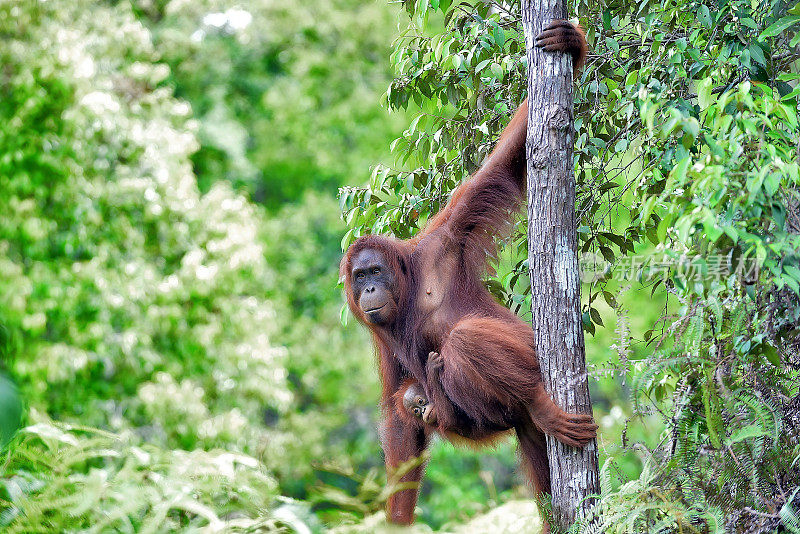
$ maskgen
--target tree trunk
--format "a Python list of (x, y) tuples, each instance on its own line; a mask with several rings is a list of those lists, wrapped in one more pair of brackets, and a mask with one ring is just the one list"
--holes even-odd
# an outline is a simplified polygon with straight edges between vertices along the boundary
[[(534, 39), (552, 20), (568, 18), (565, 0), (523, 0), (522, 9), (528, 64), (529, 119), (526, 150), (528, 179), (528, 239), (532, 302), (532, 318), (537, 350), (545, 387), (558, 405), (568, 412), (591, 413), (580, 308), (580, 284), (578, 268), (575, 203), (576, 195), (573, 165), (574, 124), (573, 111), (572, 58), (567, 54), (545, 52), (534, 46)], [(597, 449), (595, 440), (581, 450), (564, 445), (547, 435), (547, 446), (550, 465), (554, 526), (566, 529), (579, 516), (585, 516), (593, 503), (587, 496), (599, 493)]]

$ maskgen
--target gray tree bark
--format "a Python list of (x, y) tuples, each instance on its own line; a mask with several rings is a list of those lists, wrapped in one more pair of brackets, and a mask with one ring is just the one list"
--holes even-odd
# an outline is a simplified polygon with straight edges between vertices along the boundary
[[(523, 0), (522, 7), (528, 66), (529, 117), (526, 148), (528, 180), (528, 239), (532, 302), (532, 319), (537, 351), (545, 387), (559, 406), (568, 412), (591, 413), (580, 308), (580, 283), (578, 267), (575, 203), (576, 195), (573, 161), (574, 136), (572, 58), (569, 54), (545, 52), (534, 46), (534, 38), (554, 19), (568, 19), (566, 0)], [(595, 440), (582, 449), (570, 448), (547, 435), (547, 446), (551, 472), (553, 525), (566, 530), (578, 516), (585, 516), (594, 502), (587, 496), (599, 493), (597, 446)]]

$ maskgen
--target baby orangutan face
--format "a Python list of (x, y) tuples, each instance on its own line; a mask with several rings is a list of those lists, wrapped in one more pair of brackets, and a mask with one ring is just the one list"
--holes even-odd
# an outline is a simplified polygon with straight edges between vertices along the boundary
[(426, 424), (432, 425), (436, 424), (436, 414), (432, 404), (428, 401), (420, 384), (416, 383), (408, 387), (403, 396), (403, 404), (406, 410), (412, 415)]

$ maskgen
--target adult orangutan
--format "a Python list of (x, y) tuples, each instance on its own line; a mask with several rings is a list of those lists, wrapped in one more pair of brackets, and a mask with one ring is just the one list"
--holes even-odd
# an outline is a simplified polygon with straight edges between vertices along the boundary
[[(555, 405), (543, 386), (531, 327), (494, 300), (481, 281), (489, 257), (496, 253), (495, 237), (524, 198), (526, 179), (525, 147), (528, 111), (526, 101), (520, 106), (484, 165), (454, 192), (449, 202), (415, 238), (404, 240), (374, 235), (360, 237), (348, 250), (340, 265), (349, 307), (357, 318), (370, 329), (379, 357), (384, 418), (380, 434), (388, 470), (424, 452), (432, 432), (437, 431), (449, 439), (481, 444), (489, 442), (513, 429), (519, 438), (520, 450), (535, 493), (550, 492), (550, 479), (544, 432), (571, 446), (581, 447), (595, 437), (597, 428), (590, 415), (568, 414)], [(583, 63), (587, 49), (582, 30), (565, 21), (556, 21), (537, 38), (537, 45), (547, 50), (572, 53), (576, 67)], [(413, 523), (417, 489), (397, 491), (389, 500), (386, 513), (391, 522), (406, 524)], [(424, 467), (419, 467), (404, 475), (403, 481), (420, 481)]]

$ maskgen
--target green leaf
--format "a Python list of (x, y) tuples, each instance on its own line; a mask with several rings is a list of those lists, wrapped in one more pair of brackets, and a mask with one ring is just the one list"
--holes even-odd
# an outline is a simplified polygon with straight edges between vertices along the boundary
[(640, 223), (645, 224), (647, 223), (655, 207), (658, 200), (657, 196), (650, 196), (644, 204), (642, 211), (640, 215)]
[(795, 293), (796, 294), (800, 294), (800, 284), (795, 280), (791, 278), (786, 278), (782, 279)]
[(602, 14), (602, 19), (603, 27), (606, 31), (611, 29), (611, 19), (612, 15), (610, 10), (606, 9), (607, 10), (604, 10)]
[(490, 69), (492, 73), (496, 78), (501, 79), (503, 78), (504, 72), (502, 68), (498, 63), (494, 62), (490, 65)]
[(744, 287), (746, 293), (751, 300), (754, 301), (756, 300), (755, 289), (754, 285), (750, 284), (746, 284)]
[[(800, 85), (796, 86), (791, 92), (786, 94), (782, 99), (781, 97), (781, 101), (786, 100), (790, 100), (797, 96), (798, 95), (800, 95)], [(800, 33), (797, 33), (798, 37), (800, 37)], [(794, 46), (796, 45), (791, 45)]]
[(800, 15), (795, 15), (782, 18), (771, 25), (761, 33), (759, 39), (763, 39), (767, 37), (773, 37), (779, 35), (790, 27), (800, 22)]
[(352, 228), (347, 230), (347, 231), (343, 237), (340, 244), (341, 246), (341, 250), (346, 250), (348, 246), (349, 246), (351, 241), (350, 241), (353, 235), (353, 230)]
[(408, 130), (411, 134), (418, 130), (417, 129), (420, 124), (421, 120), (422, 122), (426, 118), (426, 114), (420, 114), (412, 121), (413, 122), (409, 125)]
[(795, 280), (799, 282), (800, 282), (800, 269), (792, 265), (784, 265), (783, 268), (785, 272)]
[(492, 63), (493, 60), (491, 58), (482, 61), (478, 63), (475, 69), (475, 73), (479, 73), (487, 66)]
[(767, 61), (761, 48), (757, 43), (751, 43), (748, 48), (748, 49), (753, 60), (757, 63), (763, 67), (767, 67)]
[(698, 14), (698, 18), (702, 25), (707, 28), (711, 28), (713, 23), (710, 12), (707, 6), (701, 4)]
[(496, 44), (500, 47), (504, 46), (506, 40), (504, 30), (498, 25), (494, 25), (493, 34), (493, 38)]
[(713, 212), (709, 211), (707, 215), (703, 221), (704, 229), (709, 241), (713, 243), (717, 241), (724, 233), (722, 229), (717, 225), (716, 218)]
[(6, 446), (18, 429), (20, 425), (22, 416), (22, 406), (18, 391), (16, 387), (7, 377), (0, 375), (0, 449)]
[(601, 317), (599, 313), (595, 308), (591, 307), (590, 307), (589, 311), (590, 311), (591, 318), (593, 322), (600, 325), (600, 326), (604, 326)]
[(661, 127), (662, 137), (666, 137), (674, 131), (681, 121), (682, 118), (677, 110), (671, 109), (670, 112), (671, 118)]
[(699, 134), (700, 129), (700, 125), (698, 121), (693, 117), (688, 117), (683, 121), (682, 128), (685, 133), (690, 137), (692, 142), (696, 139)]
[(687, 170), (691, 161), (691, 156), (686, 156), (678, 162), (669, 174), (668, 184), (665, 188), (665, 193), (669, 193), (674, 183), (683, 183), (686, 179)]
[(715, 99), (714, 98), (712, 92), (713, 83), (711, 78), (707, 77), (700, 81), (697, 88), (698, 94), (698, 101), (701, 109), (708, 109)]
[(740, 19), (740, 21), (743, 25), (751, 28), (752, 29), (758, 29), (758, 27), (756, 23), (753, 19), (748, 17), (745, 17)]
[(768, 251), (761, 240), (756, 243), (756, 258), (759, 266), (763, 266), (767, 256)]
[(745, 440), (769, 435), (769, 432), (756, 425), (749, 425), (736, 431), (726, 440), (726, 444), (729, 445)]
[(773, 365), (777, 368), (780, 368), (780, 355), (776, 349), (771, 344), (766, 343), (762, 345), (762, 352), (766, 359)]

